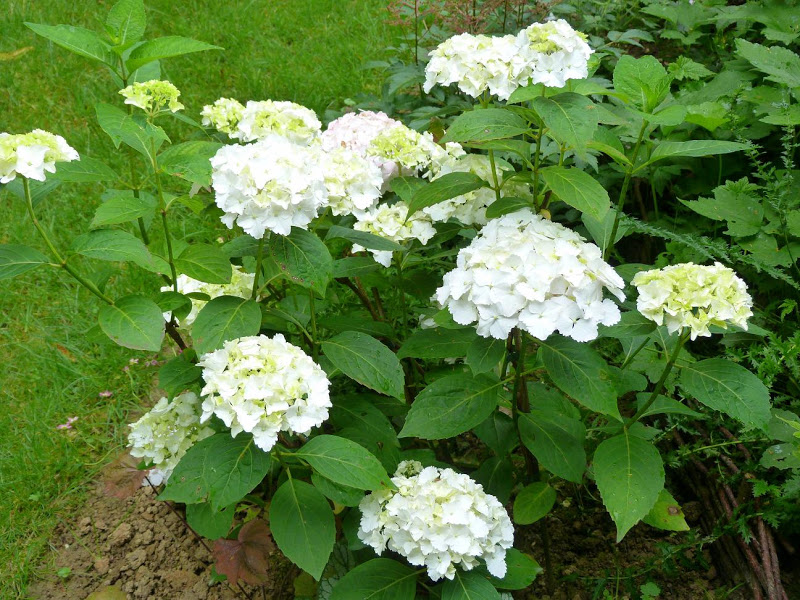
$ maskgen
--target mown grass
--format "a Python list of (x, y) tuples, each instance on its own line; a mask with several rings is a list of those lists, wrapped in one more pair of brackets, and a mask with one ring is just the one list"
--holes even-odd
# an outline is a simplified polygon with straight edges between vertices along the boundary
[[(151, 356), (99, 342), (93, 331), (98, 303), (54, 269), (42, 269), (13, 280), (3, 280), (0, 296), (0, 487), (0, 598), (25, 597), (26, 584), (34, 577), (54, 525), (75, 507), (94, 476), (122, 447), (130, 414), (147, 402), (156, 368), (143, 365)], [(151, 0), (148, 4), (148, 38), (167, 34), (194, 37), (226, 48), (224, 52), (210, 52), (165, 62), (162, 75), (179, 86), (188, 114), (195, 117), (202, 106), (223, 95), (240, 99), (289, 99), (320, 111), (377, 84), (372, 74), (359, 68), (366, 61), (381, 58), (391, 32), (383, 22), (385, 3), (378, 0), (283, 0), (236, 2)], [(121, 104), (109, 76), (100, 68), (43, 40), (25, 28), (22, 22), (65, 23), (98, 29), (113, 1), (92, 2), (9, 0), (0, 16), (0, 55), (31, 46), (31, 50), (10, 61), (0, 61), (0, 131), (23, 132), (38, 127), (63, 135), (80, 153), (119, 164), (120, 156), (94, 122), (94, 104), (103, 101)], [(86, 228), (99, 201), (100, 187), (65, 183), (38, 206), (39, 217), (62, 247)], [(23, 243), (42, 248), (18, 198), (0, 189), (0, 243)], [(113, 293), (152, 288), (160, 283), (149, 274), (127, 270), (113, 274), (108, 288)], [(72, 431), (55, 429), (70, 416), (79, 416)], [(106, 400), (98, 394), (109, 389), (115, 394)], [(132, 356), (140, 359), (140, 364), (128, 365)]]

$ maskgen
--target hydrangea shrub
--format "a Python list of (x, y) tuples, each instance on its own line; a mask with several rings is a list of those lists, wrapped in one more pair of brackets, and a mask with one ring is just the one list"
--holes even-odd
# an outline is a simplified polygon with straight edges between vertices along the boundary
[[(160, 369), (158, 384), (168, 394), (130, 428), (129, 446), (154, 485), (165, 483), (160, 497), (187, 504), (189, 524), (200, 532), (224, 530), (234, 539), (230, 518), (269, 504), (270, 534), (284, 555), (319, 581), (337, 543), (346, 553), (367, 547), (375, 552), (333, 583), (332, 599), (345, 600), (391, 589), (394, 599), (414, 598), (417, 585), (448, 598), (500, 598), (500, 591), (526, 588), (541, 571), (534, 557), (546, 559), (517, 532), (550, 512), (562, 481), (596, 487), (616, 526), (619, 539), (655, 509), (665, 484), (664, 461), (653, 439), (656, 419), (684, 400), (740, 420), (745, 427), (764, 428), (771, 417), (769, 393), (743, 366), (721, 359), (693, 362), (692, 341), (733, 328), (747, 330), (753, 304), (744, 282), (728, 266), (681, 264), (655, 270), (612, 266), (632, 174), (659, 160), (736, 152), (745, 146), (732, 141), (642, 140), (660, 124), (657, 109), (670, 90), (648, 58), (621, 57), (614, 71), (613, 103), (584, 81), (590, 74), (588, 39), (563, 20), (532, 24), (515, 36), (453, 36), (431, 53), (424, 90), (451, 85), (476, 102), (450, 121), (441, 140), (380, 112), (350, 112), (324, 126), (314, 112), (290, 101), (220, 99), (201, 110), (160, 75), (160, 59), (218, 48), (180, 36), (144, 41), (145, 10), (140, 0), (121, 0), (111, 9), (105, 34), (35, 24), (30, 28), (57, 44), (74, 50), (77, 41), (102, 50), (87, 57), (106, 65), (121, 93), (96, 107), (99, 126), (126, 155), (132, 180), (112, 166), (78, 154), (62, 137), (46, 132), (0, 133), (0, 180), (26, 204), (44, 246), (0, 245), (0, 279), (47, 267), (62, 269), (97, 298), (99, 328), (118, 344), (136, 350), (161, 351), (166, 338), (179, 352)], [(36, 219), (37, 182), (106, 182), (115, 192), (97, 208), (92, 230), (76, 239), (66, 254)], [(88, 273), (97, 261), (125, 262), (161, 277), (165, 284), (113, 297)], [(593, 174), (588, 159), (616, 162), (622, 185), (616, 208)], [(612, 131), (596, 110), (601, 105), (637, 124), (627, 146), (609, 141)], [(217, 231), (206, 239), (178, 236), (193, 212), (214, 217)], [(190, 141), (176, 142), (164, 132), (169, 119), (193, 129)], [(644, 367), (633, 358), (642, 351), (653, 357)], [(200, 114), (201, 124), (177, 111)]]

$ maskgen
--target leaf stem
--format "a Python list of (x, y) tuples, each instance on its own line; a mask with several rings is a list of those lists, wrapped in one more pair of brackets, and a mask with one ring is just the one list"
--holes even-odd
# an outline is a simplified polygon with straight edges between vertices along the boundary
[[(252, 290), (251, 299), (255, 300), (258, 295), (258, 285), (262, 267), (263, 255), (264, 237), (259, 238), (257, 254), (255, 270), (254, 279)], [(313, 298), (313, 292), (312, 295)]]
[(316, 317), (315, 302), (314, 291), (312, 287), (309, 291), (310, 306), (309, 304), (311, 331), (311, 342), (312, 358), (316, 363), (318, 356), (318, 345), (317, 343), (318, 335)]
[(623, 207), (632, 175), (635, 170), (636, 161), (644, 136), (648, 124), (648, 120), (643, 120), (633, 152), (631, 159), (631, 164), (627, 167), (615, 211), (615, 217), (608, 243), (603, 252), (603, 259), (606, 260), (610, 249), (614, 246)]
[(63, 258), (51, 241), (49, 236), (40, 223), (35, 215), (29, 181), (26, 177), (22, 177), (25, 198), (28, 213), (35, 227), (56, 260), (57, 266), (66, 270), (71, 276), (88, 290), (106, 303), (113, 305), (113, 300), (101, 292), (97, 286), (83, 276)]
[(496, 167), (494, 152), (492, 149), (489, 149), (488, 154), (490, 162), (492, 173), (493, 183), (493, 187), (495, 194), (495, 200), (498, 201), (501, 199), (501, 187), (498, 182), (498, 177)]
[(174, 261), (174, 257), (171, 236), (167, 216), (167, 210), (164, 198), (156, 153), (155, 142), (152, 143), (152, 160), (156, 185), (157, 189), (159, 205), (168, 253), (168, 259), (171, 272), (173, 289), (177, 294), (178, 290), (177, 273)]

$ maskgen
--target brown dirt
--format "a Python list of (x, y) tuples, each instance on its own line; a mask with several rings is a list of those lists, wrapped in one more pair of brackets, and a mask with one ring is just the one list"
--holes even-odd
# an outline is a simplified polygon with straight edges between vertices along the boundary
[[(125, 501), (102, 494), (102, 486), (98, 486), (78, 515), (57, 527), (52, 540), (53, 552), (42, 569), (44, 576), (29, 587), (27, 596), (39, 600), (82, 600), (104, 590), (108, 595), (100, 598), (192, 600), (231, 600), (245, 597), (234, 592), (226, 583), (210, 585), (213, 560), (208, 551), (164, 502), (156, 500), (153, 490), (144, 486)], [(64, 567), (71, 569), (70, 575), (63, 579), (56, 574), (57, 570)], [(267, 590), (267, 597), (276, 599), (284, 594)], [(112, 595), (107, 589), (112, 586), (118, 588), (117, 595)]]

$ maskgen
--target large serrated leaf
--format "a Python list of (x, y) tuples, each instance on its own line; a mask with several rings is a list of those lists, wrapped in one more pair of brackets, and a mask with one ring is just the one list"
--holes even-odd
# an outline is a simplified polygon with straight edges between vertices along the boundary
[(333, 511), (324, 496), (310, 484), (289, 477), (274, 494), (270, 507), (270, 526), (274, 540), (285, 556), (315, 578), (319, 580), (331, 554), (335, 540), (336, 528)]
[(50, 262), (47, 256), (35, 249), (23, 245), (13, 244), (0, 245), (0, 280), (14, 277), (21, 274), (32, 270), (42, 265)]
[(440, 143), (453, 142), (476, 142), (510, 138), (520, 135), (528, 131), (528, 126), (523, 118), (509, 110), (498, 108), (489, 108), (487, 109), (478, 109), (464, 113), (456, 118), (442, 139)]
[(368, 335), (356, 332), (345, 332), (321, 343), (324, 354), (333, 365), (346, 375), (361, 384), (380, 393), (400, 399), (404, 399), (404, 375), (402, 367), (397, 356), (382, 343)]
[(102, 330), (117, 344), (127, 348), (151, 351), (160, 351), (165, 331), (165, 323), (161, 310), (155, 302), (143, 296), (131, 295), (119, 299), (112, 305), (104, 305), (99, 311), (99, 323)]
[(620, 541), (633, 526), (649, 513), (655, 504), (664, 485), (664, 470), (662, 458), (655, 446), (650, 442), (631, 434), (627, 429), (623, 433), (602, 442), (594, 453), (593, 467), (596, 483), (604, 504), (608, 510), (617, 527), (617, 541)]
[(269, 251), (281, 269), (291, 281), (304, 287), (313, 289), (323, 295), (333, 275), (333, 260), (327, 247), (314, 233), (298, 228), (292, 228), (290, 236), (272, 235), (269, 240)]
[(599, 221), (603, 220), (610, 208), (610, 199), (608, 193), (602, 185), (589, 174), (579, 169), (556, 166), (550, 166), (540, 170), (541, 177), (549, 187), (558, 199)]
[(93, 31), (79, 27), (64, 25), (53, 26), (25, 22), (26, 26), (37, 34), (72, 52), (87, 58), (101, 62), (112, 67), (116, 66), (116, 57), (111, 50), (110, 46), (103, 41), (98, 34)]
[(341, 437), (330, 435), (319, 435), (312, 439), (295, 452), (293, 456), (301, 458), (307, 462), (314, 470), (324, 477), (338, 484), (364, 490), (375, 490), (389, 487), (393, 487), (385, 470), (376, 457), (360, 445), (350, 440)]
[(225, 341), (247, 336), (258, 335), (262, 316), (260, 307), (255, 301), (232, 296), (221, 296), (210, 301), (200, 310), (192, 327), (192, 337), (196, 351), (202, 354), (221, 348)]
[(201, 51), (212, 50), (222, 50), (223, 48), (193, 39), (177, 36), (167, 36), (147, 41), (132, 50), (126, 63), (128, 70), (132, 72), (149, 63), (154, 61)]
[(240, 500), (261, 482), (269, 469), (270, 459), (269, 454), (261, 450), (255, 445), (252, 435), (241, 432), (235, 439), (226, 431), (201, 440), (191, 447), (181, 459), (171, 475), (167, 485), (158, 498), (162, 500), (169, 500), (190, 504), (208, 501), (214, 510), (220, 510)]
[(330, 600), (414, 600), (416, 587), (417, 572), (408, 566), (387, 558), (377, 558), (368, 561), (356, 567), (335, 583)]

